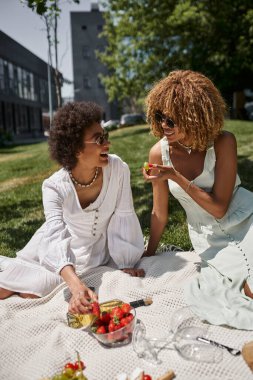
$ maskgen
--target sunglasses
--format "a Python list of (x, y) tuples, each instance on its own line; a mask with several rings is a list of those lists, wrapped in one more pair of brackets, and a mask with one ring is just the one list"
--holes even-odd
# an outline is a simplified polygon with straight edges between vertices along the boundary
[(85, 141), (86, 145), (88, 143), (96, 143), (98, 145), (104, 145), (106, 141), (107, 143), (109, 140), (109, 135), (108, 131), (104, 130), (103, 134), (102, 134), (95, 139), (95, 141)]
[(155, 120), (158, 124), (162, 124), (160, 123), (165, 122), (168, 128), (172, 128), (171, 129), (175, 127), (175, 124), (173, 120), (167, 117), (162, 113), (160, 112), (156, 112), (155, 115)]

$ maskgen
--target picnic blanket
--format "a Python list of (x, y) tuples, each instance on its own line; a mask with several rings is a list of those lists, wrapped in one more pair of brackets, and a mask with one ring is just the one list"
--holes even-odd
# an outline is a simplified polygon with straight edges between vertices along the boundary
[[(117, 374), (124, 372), (130, 374), (137, 367), (142, 368), (155, 379), (163, 374), (169, 369), (173, 369), (176, 374), (178, 380), (230, 380), (234, 379), (247, 380), (253, 378), (251, 371), (241, 356), (234, 357), (223, 349), (223, 360), (217, 364), (198, 363), (185, 360), (174, 350), (163, 349), (159, 354), (161, 364), (155, 366), (137, 357), (130, 344), (115, 348), (104, 348), (89, 332), (68, 327), (66, 316), (70, 294), (66, 285), (62, 284), (46, 297), (39, 299), (25, 299), (15, 296), (0, 302), (0, 380), (38, 380), (61, 371), (66, 362), (76, 360), (76, 349), (80, 354), (82, 359), (86, 364), (85, 374), (89, 380), (115, 380)], [(200, 260), (194, 252), (163, 252), (157, 256), (142, 259), (139, 265), (146, 271), (146, 278), (134, 278), (120, 271), (107, 266), (99, 267), (85, 274), (85, 281), (88, 286), (94, 286), (101, 302), (116, 298), (127, 302), (144, 298), (148, 296), (153, 297), (153, 305), (136, 308), (137, 317), (145, 324), (149, 336), (153, 337), (160, 336), (164, 337), (169, 331), (171, 314), (176, 310), (184, 306), (182, 286), (192, 276), (197, 275), (196, 264)], [(244, 343), (253, 340), (253, 332), (236, 330), (229, 327), (209, 326), (209, 338), (232, 347), (241, 349)]]

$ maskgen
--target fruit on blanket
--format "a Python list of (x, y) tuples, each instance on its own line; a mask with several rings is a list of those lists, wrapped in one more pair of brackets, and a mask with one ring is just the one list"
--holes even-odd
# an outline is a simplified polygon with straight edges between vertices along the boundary
[(83, 371), (86, 367), (83, 361), (80, 360), (80, 356), (78, 352), (77, 353), (77, 359), (78, 359), (75, 363), (69, 362), (65, 365), (61, 373), (55, 374), (53, 377), (49, 378), (45, 378), (41, 380), (88, 380), (86, 376), (84, 375)]
[(146, 374), (144, 374), (143, 380), (152, 380), (152, 377), (150, 375)]
[(70, 363), (68, 363), (63, 367), (66, 369), (71, 368), (69, 369), (75, 370), (75, 364), (68, 362)]
[(75, 370), (81, 370), (79, 369), (84, 370), (86, 367), (83, 361), (79, 360), (80, 361), (76, 361), (74, 365)]

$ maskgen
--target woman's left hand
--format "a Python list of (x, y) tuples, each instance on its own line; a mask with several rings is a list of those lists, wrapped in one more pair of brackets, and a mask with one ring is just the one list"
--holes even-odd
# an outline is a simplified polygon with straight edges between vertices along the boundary
[(124, 271), (123, 272), (128, 274), (133, 277), (145, 277), (145, 271), (142, 269), (129, 268), (125, 268), (120, 270)]

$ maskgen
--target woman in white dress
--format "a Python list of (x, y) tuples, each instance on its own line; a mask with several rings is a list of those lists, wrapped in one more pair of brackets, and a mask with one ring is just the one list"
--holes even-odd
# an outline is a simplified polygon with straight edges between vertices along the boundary
[(143, 254), (144, 246), (140, 225), (134, 210), (130, 182), (130, 175), (128, 166), (118, 156), (109, 154), (109, 145), (108, 134), (101, 126), (102, 110), (97, 104), (90, 102), (72, 102), (59, 109), (54, 119), (54, 126), (50, 134), (49, 145), (51, 157), (63, 167), (43, 182), (42, 190), (44, 211), (46, 221), (14, 259), (0, 257), (0, 299), (4, 299), (14, 294), (18, 294), (22, 297), (42, 297), (50, 293), (56, 286), (65, 281), (69, 288), (72, 295), (69, 305), (69, 311), (73, 313), (81, 313), (90, 308), (90, 299), (97, 300), (96, 294), (79, 279), (78, 275), (90, 269), (102, 265), (106, 265), (111, 258), (118, 268), (133, 276), (144, 276), (144, 270), (133, 268)]
[(147, 172), (143, 170), (145, 179), (153, 184), (153, 207), (151, 221), (150, 238), (145, 256), (154, 255), (168, 218), (168, 198), (169, 192), (178, 199), (186, 212), (190, 239), (195, 250), (200, 256), (202, 263), (201, 273), (189, 283), (185, 290), (185, 300), (201, 318), (218, 325), (224, 324), (243, 329), (253, 330), (253, 193), (239, 186), (240, 180), (237, 174), (237, 155), (236, 140), (233, 133), (222, 131), (226, 106), (219, 92), (212, 82), (202, 74), (186, 70), (178, 70), (171, 73), (152, 88), (147, 98), (147, 115), (150, 121), (153, 134), (161, 139), (150, 149), (149, 162), (155, 164), (153, 168)]

